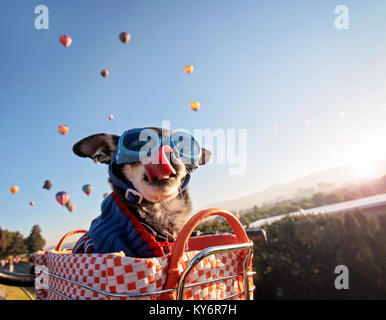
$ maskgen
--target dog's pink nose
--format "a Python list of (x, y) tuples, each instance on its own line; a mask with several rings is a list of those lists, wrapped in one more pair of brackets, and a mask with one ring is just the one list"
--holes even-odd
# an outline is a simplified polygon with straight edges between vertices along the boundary
[(151, 183), (155, 178), (159, 180), (164, 180), (169, 178), (171, 174), (176, 174), (175, 170), (170, 163), (165, 153), (169, 153), (173, 152), (172, 148), (168, 145), (164, 145), (157, 150), (153, 151), (151, 155), (147, 160), (145, 167), (146, 175)]

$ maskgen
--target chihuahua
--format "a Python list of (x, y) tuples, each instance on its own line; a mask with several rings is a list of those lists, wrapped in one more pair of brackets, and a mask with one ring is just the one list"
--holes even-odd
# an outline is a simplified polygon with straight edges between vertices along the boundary
[(174, 241), (189, 217), (192, 209), (190, 197), (188, 191), (188, 184), (192, 172), (210, 160), (211, 154), (208, 150), (201, 148), (194, 138), (185, 132), (172, 132), (166, 129), (149, 127), (128, 130), (121, 136), (106, 134), (98, 134), (87, 137), (75, 144), (73, 148), (74, 153), (81, 157), (87, 157), (109, 166), (109, 182), (113, 191), (102, 203), (102, 214), (92, 222), (89, 231), (78, 241), (73, 250), (74, 253), (103, 253), (123, 251), (127, 256), (138, 257), (160, 256), (170, 252)]

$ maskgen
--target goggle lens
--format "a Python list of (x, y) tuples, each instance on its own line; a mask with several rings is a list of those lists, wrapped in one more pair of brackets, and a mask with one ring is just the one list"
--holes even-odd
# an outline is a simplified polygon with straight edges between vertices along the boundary
[(201, 148), (197, 141), (190, 134), (182, 132), (175, 132), (169, 137), (165, 138), (161, 138), (155, 130), (147, 128), (145, 129), (133, 129), (125, 132), (120, 138), (118, 145), (117, 156), (116, 160), (118, 164), (139, 162), (151, 154), (152, 151), (157, 149), (166, 144), (171, 146), (173, 150), (177, 150), (179, 156), (182, 162), (188, 165), (197, 166), (201, 156)]
[(186, 164), (193, 165), (193, 166), (197, 165), (199, 160), (201, 156), (201, 150), (200, 146), (193, 136), (186, 133), (182, 133), (178, 132), (173, 134), (170, 138), (172, 147), (177, 150), (182, 161)]

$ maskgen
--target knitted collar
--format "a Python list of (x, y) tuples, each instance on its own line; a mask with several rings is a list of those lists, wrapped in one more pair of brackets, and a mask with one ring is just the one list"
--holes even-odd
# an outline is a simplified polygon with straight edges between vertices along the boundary
[(130, 211), (126, 204), (119, 199), (115, 192), (112, 192), (110, 196), (106, 198), (102, 204), (102, 215), (96, 218), (93, 222), (88, 233), (97, 251), (102, 253), (107, 252), (115, 252), (124, 251), (127, 256), (140, 257), (162, 256), (171, 251), (172, 243), (168, 241), (157, 241), (157, 235), (144, 226), (134, 213)]

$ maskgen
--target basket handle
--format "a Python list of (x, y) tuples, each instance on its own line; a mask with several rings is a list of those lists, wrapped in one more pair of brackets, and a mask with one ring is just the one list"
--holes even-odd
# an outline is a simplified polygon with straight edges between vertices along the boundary
[(89, 231), (87, 230), (82, 229), (79, 229), (71, 231), (64, 235), (57, 245), (55, 251), (61, 251), (62, 249), (63, 244), (65, 240), (66, 240), (70, 237), (75, 234), (82, 233), (86, 233)]
[(239, 220), (231, 213), (225, 210), (213, 208), (211, 209), (206, 209), (201, 211), (196, 214), (187, 222), (178, 236), (175, 242), (173, 250), (171, 254), (167, 278), (163, 289), (170, 289), (175, 287), (179, 280), (178, 265), (179, 262), (182, 258), (189, 238), (191, 234), (198, 225), (207, 217), (216, 215), (224, 217), (228, 223), (232, 228), (240, 244), (241, 243), (249, 243), (250, 241), (246, 233)]

